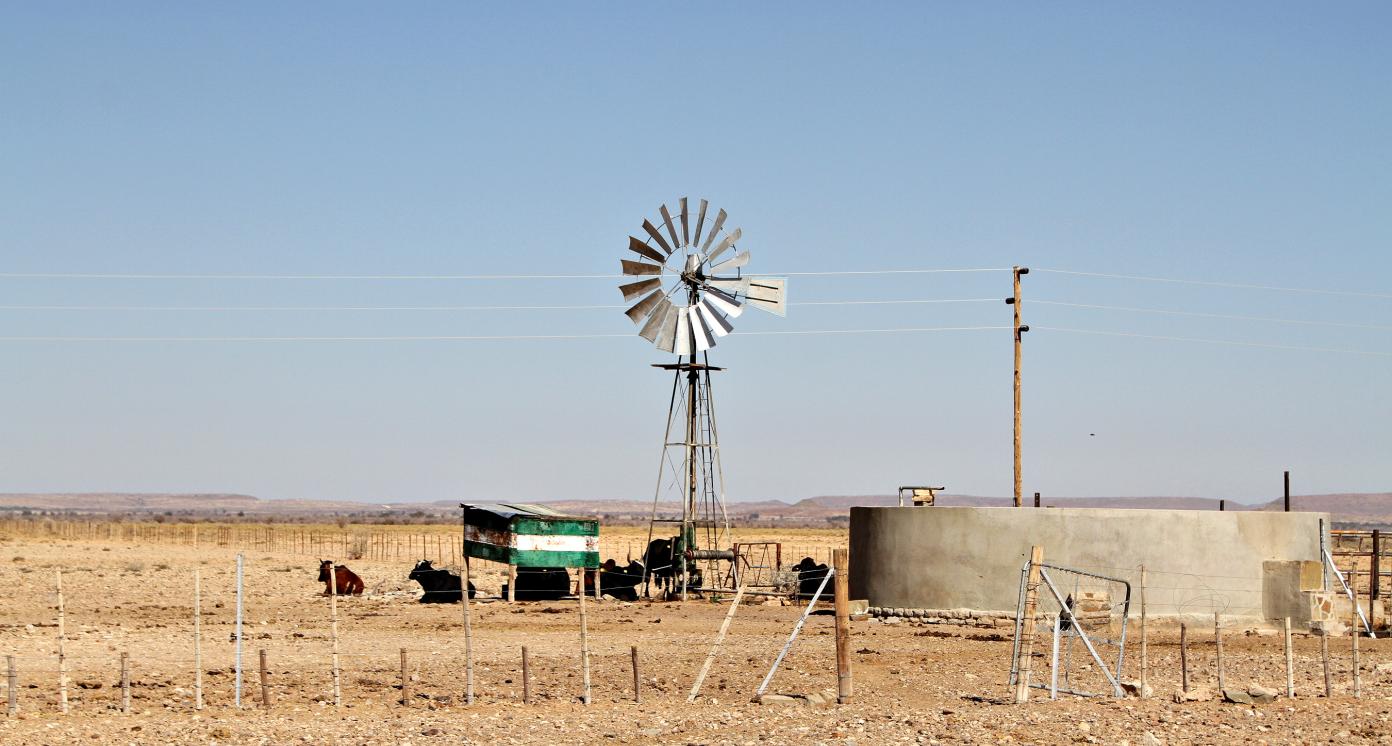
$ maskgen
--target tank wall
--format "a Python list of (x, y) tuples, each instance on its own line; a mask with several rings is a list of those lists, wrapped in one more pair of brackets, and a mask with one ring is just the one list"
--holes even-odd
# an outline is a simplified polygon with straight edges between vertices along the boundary
[(1328, 514), (1230, 511), (936, 507), (857, 507), (850, 510), (851, 598), (867, 599), (872, 607), (1013, 611), (1016, 606), (1021, 569), (1033, 544), (1043, 546), (1045, 562), (1117, 576), (1139, 587), (1139, 565), (1148, 567), (1147, 607), (1156, 615), (1186, 613), (1188, 609), (1211, 613), (1217, 605), (1233, 616), (1262, 616), (1264, 562), (1271, 560), (1321, 560), (1321, 531), (1328, 528)]

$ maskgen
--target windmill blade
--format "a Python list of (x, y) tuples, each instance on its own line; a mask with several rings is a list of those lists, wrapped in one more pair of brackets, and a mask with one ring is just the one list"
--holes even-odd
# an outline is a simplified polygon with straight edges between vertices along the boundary
[(715, 287), (705, 287), (707, 293), (704, 299), (710, 306), (723, 312), (733, 318), (737, 318), (743, 310), (738, 300), (734, 297)]
[(688, 201), (687, 197), (681, 197), (679, 202), (680, 218), (682, 230), (682, 246), (689, 246), (688, 215)]
[[(642, 226), (647, 233), (661, 246), (668, 256), (673, 252), (672, 248), (654, 225), (649, 220), (645, 219)], [(663, 210), (665, 213), (665, 206)]]
[(667, 299), (659, 294), (655, 294), (657, 298), (653, 305), (657, 307), (640, 330), (639, 335), (648, 341), (656, 343), (662, 327), (662, 322), (666, 315), (666, 309), (672, 305)]
[(664, 263), (667, 257), (637, 238), (630, 236), (630, 241), (629, 250), (630, 250), (646, 258), (650, 259), (659, 263)]
[(718, 244), (715, 250), (714, 249), (706, 259), (712, 262), (723, 253), (730, 248), (740, 239), (741, 233), (741, 229), (737, 228)]
[(707, 280), (706, 285), (718, 288), (731, 295), (747, 294), (751, 279), (747, 277), (730, 277), (726, 278), (712, 277)]
[(750, 252), (744, 251), (725, 261), (715, 265), (710, 268), (711, 273), (714, 273), (742, 267), (748, 264), (750, 257)]
[(705, 242), (702, 248), (703, 252), (707, 250), (711, 242), (720, 231), (727, 217), (726, 211), (722, 209), (718, 211), (717, 215)]
[(673, 351), (678, 355), (691, 355), (692, 341), (691, 329), (688, 317), (689, 308), (683, 307), (678, 309), (676, 317), (674, 347)]
[(621, 260), (622, 273), (625, 275), (635, 276), (652, 275), (660, 275), (663, 268), (661, 264), (648, 264), (643, 262), (639, 262), (626, 260)]
[(751, 282), (747, 297), (748, 305), (781, 316), (786, 316), (786, 286), (787, 280), (783, 278), (758, 278)]
[(625, 301), (629, 301), (653, 290), (661, 287), (661, 280), (657, 279), (649, 279), (619, 286)]
[(689, 316), (691, 323), (696, 352), (705, 352), (715, 345), (715, 338), (701, 311), (703, 307), (699, 304), (690, 308)]
[(636, 324), (641, 323), (655, 307), (658, 307), (661, 302), (665, 300), (665, 293), (659, 288), (625, 311), (625, 314)]
[(677, 307), (667, 300), (659, 312), (654, 312), (654, 317), (659, 318), (656, 338), (653, 343), (659, 350), (670, 353), (674, 350)]
[(712, 307), (711, 298), (702, 300), (697, 306), (698, 311), (709, 330), (717, 337), (723, 337), (731, 333), (732, 327), (727, 320), (718, 314)]
[(701, 202), (692, 245), (698, 245), (701, 240), (702, 227), (704, 222), (708, 204), (708, 200), (702, 199)]
[(677, 235), (670, 212), (664, 203), (660, 208), (660, 212), (669, 235), (670, 235), (673, 246), (679, 247), (682, 245)]

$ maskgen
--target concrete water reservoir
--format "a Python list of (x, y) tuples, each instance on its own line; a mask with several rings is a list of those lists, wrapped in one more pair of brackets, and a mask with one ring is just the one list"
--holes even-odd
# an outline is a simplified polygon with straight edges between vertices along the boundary
[(1309, 620), (1308, 602), (1302, 594), (1320, 573), (1322, 541), (1327, 541), (1329, 515), (1322, 513), (1116, 509), (1059, 509), (952, 507), (853, 507), (850, 522), (850, 591), (852, 598), (867, 599), (871, 608), (931, 610), (969, 610), (1013, 614), (1017, 604), (1020, 572), (1033, 544), (1043, 546), (1045, 562), (1116, 576), (1132, 582), (1134, 601), (1139, 588), (1139, 566), (1147, 566), (1147, 604), (1151, 616), (1210, 615), (1217, 611), (1231, 617), (1265, 619), (1289, 615), (1293, 622)]

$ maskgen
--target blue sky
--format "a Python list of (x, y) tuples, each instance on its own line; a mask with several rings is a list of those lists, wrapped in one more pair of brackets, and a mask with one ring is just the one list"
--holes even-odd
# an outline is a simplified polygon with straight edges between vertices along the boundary
[[(1386, 279), (1392, 234), (1392, 65), (1386, 4), (945, 5), (654, 5), (80, 4), (7, 4), (0, 20), (0, 272), (202, 274), (612, 274), (639, 222), (683, 194), (728, 209), (758, 272), (1027, 266), (1380, 294), (1382, 298), (1144, 282), (1033, 271), (1026, 279), (1025, 489), (1051, 495), (1209, 495), (1250, 501), (1276, 496), (1287, 467), (1298, 493), (1390, 490), (1392, 305)], [(663, 357), (638, 337), (560, 341), (320, 343), (152, 343), (0, 342), (0, 491), (240, 491), (264, 496), (378, 500), (651, 497), (670, 381), (647, 366)], [(1000, 331), (727, 338), (713, 353), (727, 486), (732, 500), (891, 492), (897, 484), (939, 482), (958, 492), (1006, 496), (1011, 490), (1011, 333)], [(137, 280), (0, 277), (0, 306), (609, 305), (621, 302), (612, 280)], [(359, 336), (628, 333), (630, 323), (616, 310), (472, 312), (247, 312), (64, 311), (0, 308), (0, 337)], [(746, 313), (737, 331), (1008, 325), (1008, 305), (985, 303), (793, 307), (786, 319)], [(1009, 273), (793, 277), (793, 301), (1005, 298)], [(1371, 328), (1151, 314), (1035, 304), (1033, 300), (1365, 325)], [(1376, 353), (1321, 352), (1063, 332), (1063, 328)]]

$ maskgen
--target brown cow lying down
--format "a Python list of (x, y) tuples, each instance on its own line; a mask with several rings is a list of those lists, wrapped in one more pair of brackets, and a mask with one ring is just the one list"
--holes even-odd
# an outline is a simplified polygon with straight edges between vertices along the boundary
[[(363, 593), (365, 586), (361, 578), (345, 566), (341, 565), (333, 565), (332, 560), (321, 560), (318, 581), (325, 583), (324, 595), (329, 595), (336, 589), (338, 595), (348, 595), (357, 596)], [(331, 582), (330, 573), (331, 568), (334, 574)]]

